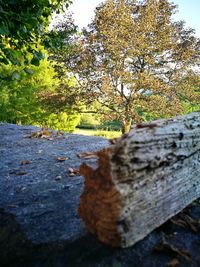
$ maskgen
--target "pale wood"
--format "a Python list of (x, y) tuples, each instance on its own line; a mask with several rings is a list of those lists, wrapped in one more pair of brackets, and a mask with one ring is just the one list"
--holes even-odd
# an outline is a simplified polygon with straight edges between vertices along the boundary
[(86, 225), (89, 231), (93, 233), (102, 241), (113, 246), (129, 247), (142, 239), (152, 231), (184, 208), (196, 199), (200, 197), (200, 112), (195, 112), (185, 116), (180, 116), (172, 119), (155, 121), (148, 124), (143, 124), (135, 125), (127, 136), (123, 137), (112, 146), (97, 153), (99, 158), (97, 165), (89, 166), (84, 163), (80, 169), (85, 178), (84, 192), (82, 194), (79, 209), (79, 213)]

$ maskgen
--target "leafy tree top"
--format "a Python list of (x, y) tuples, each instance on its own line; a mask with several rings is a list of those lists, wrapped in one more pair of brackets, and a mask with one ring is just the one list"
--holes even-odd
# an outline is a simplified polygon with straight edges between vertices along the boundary
[(42, 58), (41, 54), (36, 52), (36, 49), (32, 46), (35, 46), (41, 37), (45, 32), (49, 23), (49, 19), (54, 11), (58, 11), (57, 12), (65, 6), (68, 7), (72, 0), (5, 0), (0, 0), (0, 61), (6, 64), (9, 60), (16, 65), (16, 58), (21, 55), (20, 50), (22, 51), (25, 45), (28, 48), (29, 52), (35, 51), (34, 57), (36, 61)]
[[(83, 35), (79, 42), (79, 46), (71, 62), (72, 69), (76, 71), (79, 82), (87, 99), (91, 99), (95, 97), (108, 111), (108, 115), (113, 118), (119, 119), (125, 126), (133, 117), (134, 121), (140, 120), (140, 115), (146, 112), (153, 112), (157, 117), (171, 116), (182, 112), (182, 100), (195, 101), (199, 98), (198, 92), (196, 92), (199, 81), (198, 65), (200, 57), (200, 42), (195, 36), (193, 29), (185, 29), (183, 22), (173, 22), (172, 16), (176, 10), (176, 6), (172, 3), (166, 0), (146, 0), (142, 1), (126, 0), (108, 0), (96, 9), (96, 15), (93, 22), (84, 30)], [(91, 97), (87, 97), (90, 93)]]

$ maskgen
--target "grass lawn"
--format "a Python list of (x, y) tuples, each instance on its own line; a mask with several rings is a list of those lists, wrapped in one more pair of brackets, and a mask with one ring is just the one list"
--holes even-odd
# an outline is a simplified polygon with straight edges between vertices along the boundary
[(85, 129), (80, 129), (76, 128), (76, 131), (75, 129), (74, 134), (79, 134), (91, 136), (99, 136), (110, 139), (112, 138), (116, 138), (122, 136), (121, 131), (111, 131), (101, 130)]

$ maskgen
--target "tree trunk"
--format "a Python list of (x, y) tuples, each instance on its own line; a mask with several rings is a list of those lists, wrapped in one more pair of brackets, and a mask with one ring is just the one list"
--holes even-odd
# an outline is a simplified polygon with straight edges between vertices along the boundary
[(129, 119), (122, 121), (121, 125), (123, 126), (121, 128), (122, 134), (130, 133), (129, 132), (131, 128), (132, 123), (132, 119)]
[(143, 238), (167, 220), (179, 212), (189, 204), (200, 196), (200, 111), (186, 116), (182, 116), (167, 120), (160, 120), (149, 123), (136, 125), (128, 134), (121, 138), (115, 145), (98, 152), (98, 166), (94, 165), (91, 166), (84, 164), (80, 167), (81, 172), (85, 177), (85, 186), (81, 198), (79, 209), (79, 213), (86, 225), (89, 231), (93, 233), (102, 241), (113, 246), (127, 247), (132, 245)]

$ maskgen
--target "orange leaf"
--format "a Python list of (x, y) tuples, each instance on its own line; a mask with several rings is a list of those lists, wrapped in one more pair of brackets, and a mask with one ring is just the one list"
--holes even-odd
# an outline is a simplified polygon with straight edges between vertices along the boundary
[(85, 152), (77, 154), (78, 157), (81, 158), (88, 159), (97, 158), (97, 153), (95, 152)]
[(32, 161), (26, 160), (23, 161), (22, 160), (20, 164), (22, 165), (26, 165), (32, 163)]
[(33, 138), (46, 138), (47, 139), (51, 137), (52, 135), (52, 131), (51, 133), (48, 129), (42, 128), (41, 130), (37, 132), (34, 132), (28, 137)]

